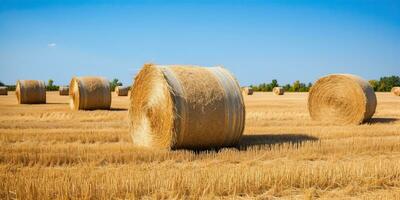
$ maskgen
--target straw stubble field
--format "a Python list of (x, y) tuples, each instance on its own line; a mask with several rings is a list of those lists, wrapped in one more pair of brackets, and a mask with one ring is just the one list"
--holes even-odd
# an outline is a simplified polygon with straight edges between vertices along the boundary
[(185, 196), (211, 198), (254, 197), (265, 199), (277, 197), (284, 198), (340, 198), (344, 197), (359, 198), (400, 198), (400, 98), (388, 93), (377, 93), (378, 104), (376, 113), (369, 123), (358, 126), (353, 125), (341, 126), (320, 123), (311, 121), (306, 106), (307, 93), (287, 93), (283, 96), (276, 96), (271, 93), (256, 93), (245, 98), (247, 116), (245, 133), (238, 148), (228, 148), (207, 152), (150, 150), (134, 147), (128, 134), (128, 115), (129, 97), (118, 97), (113, 94), (112, 111), (71, 111), (68, 105), (69, 100), (67, 96), (59, 96), (57, 92), (47, 92), (47, 105), (18, 105), (14, 93), (10, 91), (8, 96), (0, 96), (0, 199), (52, 199), (56, 198), (71, 199), (154, 198), (181, 198)]

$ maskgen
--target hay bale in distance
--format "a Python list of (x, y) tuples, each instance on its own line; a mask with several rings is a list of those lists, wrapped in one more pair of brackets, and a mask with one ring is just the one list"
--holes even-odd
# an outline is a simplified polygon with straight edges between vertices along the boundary
[(74, 110), (85, 110), (106, 109), (110, 109), (111, 103), (111, 94), (110, 87), (109, 83), (107, 79), (102, 77), (92, 77), (74, 77), (70, 82), (69, 94), (70, 96), (70, 108)]
[(397, 96), (400, 96), (400, 87), (393, 87), (391, 90), (392, 93)]
[(375, 111), (377, 103), (375, 92), (368, 82), (357, 76), (348, 74), (333, 74), (320, 78), (314, 85), (309, 92), (308, 105), (309, 112), (312, 119), (320, 121), (324, 121), (336, 124), (359, 124), (371, 118)]
[(232, 74), (225, 69), (220, 67), (207, 68), (195, 66), (161, 66), (150, 64), (146, 64), (136, 77), (131, 90), (129, 114), (130, 126), (130, 131), (133, 141), (136, 145), (156, 148), (171, 149), (208, 149), (234, 145), (238, 143), (242, 135), (245, 122), (245, 108), (240, 86)]
[(128, 95), (130, 88), (131, 87), (125, 86), (126, 87), (122, 86), (118, 86), (115, 88), (115, 92), (117, 96), (128, 96)]
[(273, 93), (276, 95), (283, 95), (284, 93), (285, 92), (283, 87), (274, 87), (273, 89)]
[(46, 89), (44, 81), (38, 80), (18, 80), (16, 84), (16, 89), (15, 93), (19, 104), (45, 104), (46, 102)]
[(242, 89), (243, 95), (253, 95), (253, 91), (254, 92), (252, 88), (250, 87), (243, 87)]
[(62, 96), (68, 96), (69, 94), (69, 87), (67, 86), (60, 86), (59, 89), (59, 95)]
[(7, 87), (1, 86), (0, 89), (0, 95), (8, 95), (8, 91)]

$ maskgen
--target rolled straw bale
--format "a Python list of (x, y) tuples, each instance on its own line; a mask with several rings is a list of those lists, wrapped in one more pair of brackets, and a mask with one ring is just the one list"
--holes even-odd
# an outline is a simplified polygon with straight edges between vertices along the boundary
[(68, 96), (69, 94), (69, 87), (67, 86), (60, 86), (59, 89), (59, 95), (64, 96)]
[(376, 96), (372, 88), (368, 82), (357, 76), (348, 74), (333, 74), (320, 78), (314, 85), (309, 92), (308, 107), (311, 118), (315, 120), (329, 122), (337, 124), (359, 124), (371, 118), (375, 111), (377, 103)]
[(242, 92), (243, 90), (243, 95), (253, 95), (253, 89), (250, 87), (243, 87)]
[(284, 93), (285, 92), (283, 87), (274, 87), (273, 89), (273, 93), (276, 95), (283, 95)]
[(397, 96), (400, 96), (400, 87), (393, 87), (391, 90), (392, 93)]
[(150, 64), (146, 64), (136, 77), (131, 90), (129, 115), (130, 125), (130, 131), (133, 141), (136, 145), (148, 147), (170, 149), (206, 149), (230, 146), (237, 144), (242, 135), (245, 121), (245, 108), (240, 86), (232, 74), (225, 69), (220, 67), (213, 67), (209, 68), (194, 66), (181, 66), (177, 65), (167, 66), (162, 66)]
[(117, 96), (128, 96), (128, 93), (130, 89), (130, 87), (117, 86), (115, 89), (115, 94), (116, 92)]
[(19, 104), (45, 104), (46, 102), (46, 89), (44, 81), (36, 80), (18, 80), (16, 84), (16, 89), (15, 93)]
[(8, 95), (8, 92), (7, 87), (1, 86), (0, 89), (0, 95)]
[(70, 82), (70, 88), (69, 92), (70, 96), (70, 108), (74, 110), (85, 110), (106, 109), (110, 109), (111, 103), (111, 94), (110, 87), (109, 83), (107, 79), (102, 77), (93, 77), (87, 76), (89, 77), (74, 77)]

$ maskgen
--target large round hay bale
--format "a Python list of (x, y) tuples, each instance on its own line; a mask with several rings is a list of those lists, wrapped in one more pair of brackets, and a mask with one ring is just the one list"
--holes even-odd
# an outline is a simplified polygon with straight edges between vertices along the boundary
[(376, 96), (372, 88), (368, 82), (357, 76), (348, 74), (333, 74), (320, 78), (314, 85), (309, 92), (308, 105), (309, 112), (312, 119), (320, 121), (324, 121), (336, 124), (359, 124), (371, 118), (375, 111), (377, 103)]
[(15, 93), (19, 104), (45, 104), (46, 102), (46, 89), (44, 81), (36, 80), (18, 80), (16, 84), (16, 89)]
[(243, 95), (253, 95), (253, 89), (250, 87), (243, 87), (242, 89)]
[(69, 94), (69, 87), (67, 86), (60, 86), (59, 89), (59, 95), (62, 96), (68, 96)]
[(70, 108), (74, 110), (85, 110), (106, 109), (110, 109), (111, 103), (111, 94), (110, 87), (109, 83), (107, 79), (102, 77), (73, 77), (70, 83), (70, 88), (69, 92), (70, 96)]
[(128, 96), (128, 93), (130, 89), (130, 87), (124, 86), (126, 87), (122, 86), (118, 86), (115, 88), (115, 92), (117, 96)]
[(283, 87), (274, 87), (273, 89), (273, 93), (276, 95), (283, 95), (284, 93), (285, 92)]
[(1, 86), (0, 89), (0, 95), (8, 95), (8, 91), (7, 87)]
[(220, 67), (207, 68), (194, 66), (162, 66), (146, 64), (136, 77), (131, 90), (129, 115), (130, 125), (130, 131), (133, 141), (136, 145), (156, 148), (177, 149), (183, 148), (190, 149), (208, 149), (236, 145), (241, 137), (243, 132), (245, 120), (245, 108), (240, 86), (232, 74), (225, 69)]
[(391, 90), (392, 93), (397, 96), (400, 96), (400, 87), (393, 87)]

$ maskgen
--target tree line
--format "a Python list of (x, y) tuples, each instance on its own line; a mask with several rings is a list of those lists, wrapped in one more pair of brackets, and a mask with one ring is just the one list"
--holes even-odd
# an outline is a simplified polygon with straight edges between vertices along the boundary
[[(291, 84), (280, 85), (276, 79), (274, 79), (269, 83), (262, 83), (258, 85), (250, 85), (251, 89), (252, 87), (254, 91), (259, 91), (268, 92), (272, 91), (274, 87), (283, 87), (285, 91), (290, 92), (308, 92), (312, 86), (312, 83), (303, 83), (297, 80)], [(370, 85), (373, 87), (374, 91), (385, 92), (390, 92), (392, 88), (396, 86), (400, 86), (400, 76), (386, 76), (382, 77), (378, 80), (369, 80)], [(46, 90), (51, 91), (58, 91), (60, 86), (54, 84), (54, 81), (51, 79), (47, 81)], [(117, 86), (122, 86), (122, 83), (115, 77), (110, 83), (110, 88), (113, 92)], [(0, 81), (0, 86), (6, 86), (9, 91), (15, 91), (15, 85), (6, 85)]]
[(308, 92), (311, 87), (312, 87), (312, 83), (308, 83), (308, 84), (303, 83), (298, 80), (297, 80), (291, 84), (280, 85), (276, 79), (274, 79), (270, 82), (272, 83), (262, 83), (258, 85), (250, 85), (251, 88), (255, 91), (259, 91), (268, 92), (272, 91), (274, 87), (283, 87), (285, 91), (292, 92)]
[[(269, 83), (262, 83), (258, 85), (250, 85), (251, 88), (255, 91), (259, 91), (268, 92), (272, 91), (274, 87), (283, 87), (285, 91), (290, 92), (308, 92), (312, 86), (312, 83), (308, 83), (308, 84), (300, 82), (301, 81), (297, 80), (291, 84), (280, 85), (276, 79), (274, 79)], [(394, 76), (388, 76), (382, 77), (378, 80), (369, 80), (370, 85), (371, 85), (374, 90), (374, 91), (383, 92), (390, 92), (392, 88), (396, 86), (400, 86), (400, 76), (396, 76), (392, 75)]]
[[(46, 85), (46, 90), (49, 91), (58, 91), (60, 86), (59, 85), (55, 85), (53, 80), (51, 79), (49, 79)], [(122, 83), (116, 78), (114, 78), (110, 83), (110, 87), (111, 91), (114, 91), (117, 86), (122, 86)], [(8, 91), (15, 91), (16, 87), (16, 85), (7, 85), (0, 81), (0, 86), (6, 86)]]
[(392, 88), (396, 86), (400, 86), (400, 76), (389, 76), (387, 77), (382, 77), (378, 80), (370, 80), (369, 82), (372, 87), (373, 87), (374, 91), (384, 92), (388, 92), (391, 91)]

